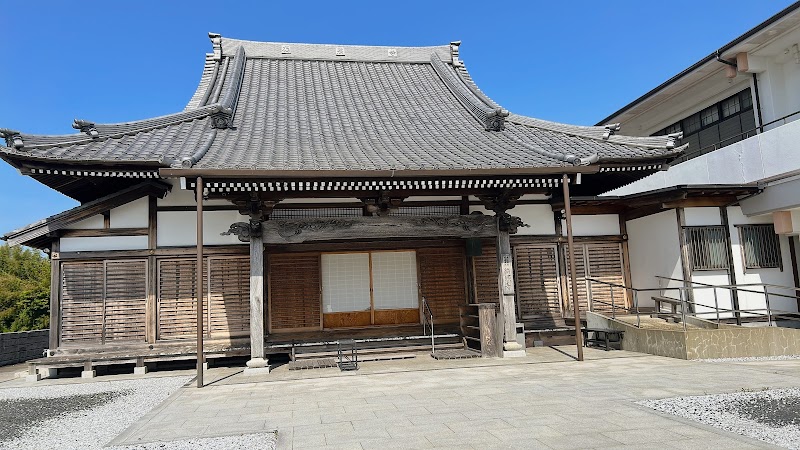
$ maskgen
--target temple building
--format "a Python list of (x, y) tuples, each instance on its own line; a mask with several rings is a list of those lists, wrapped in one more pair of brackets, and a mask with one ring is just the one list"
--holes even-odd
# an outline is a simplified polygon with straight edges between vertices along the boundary
[[(682, 186), (606, 198), (599, 195), (667, 169), (686, 149), (679, 132), (636, 137), (620, 134), (620, 124), (573, 126), (518, 115), (504, 109), (477, 87), (459, 56), (460, 41), (433, 47), (371, 47), (242, 41), (210, 33), (212, 52), (206, 55), (198, 88), (183, 111), (150, 119), (114, 124), (75, 119), (76, 134), (45, 137), (3, 128), (0, 156), (22, 173), (80, 202), (79, 206), (7, 234), (6, 241), (48, 251), (52, 261), (50, 358), (134, 359), (139, 363), (174, 358), (195, 358), (198, 344), (207, 358), (249, 354), (248, 369), (265, 369), (271, 354), (295, 354), (298, 343), (317, 343), (355, 337), (362, 343), (414, 338), (427, 333), (457, 338), (445, 348), (475, 348), (488, 355), (513, 356), (524, 346), (574, 334), (576, 297), (580, 312), (632, 308), (630, 255), (627, 222), (684, 206), (721, 207), (758, 190), (751, 185)], [(495, 317), (495, 335), (486, 335), (482, 313)]]

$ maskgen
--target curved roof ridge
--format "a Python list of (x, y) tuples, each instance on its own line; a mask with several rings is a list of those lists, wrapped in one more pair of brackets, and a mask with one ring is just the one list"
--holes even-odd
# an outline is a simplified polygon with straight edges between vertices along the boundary
[(197, 88), (195, 92), (185, 108), (184, 111), (191, 110), (206, 105), (215, 83), (219, 69), (219, 60), (215, 58), (213, 52), (205, 55), (205, 61), (203, 71)]
[(448, 88), (458, 100), (484, 127), (488, 131), (500, 131), (504, 129), (504, 121), (510, 112), (501, 108), (483, 96), (479, 95), (479, 91), (472, 89), (459, 77), (455, 71), (450, 69), (447, 64), (438, 58), (436, 54), (431, 54), (430, 58), (430, 62), (434, 70)]
[[(659, 136), (642, 137), (613, 134), (619, 130), (619, 124), (610, 124), (603, 126), (585, 126), (568, 124), (535, 118), (510, 112), (506, 118), (509, 122), (587, 138), (604, 141), (649, 148), (664, 148), (671, 149), (676, 146), (676, 136)], [(480, 89), (471, 76), (462, 61), (455, 69), (455, 73), (470, 90), (485, 103), (495, 108), (503, 108)]]
[(295, 59), (345, 61), (427, 63), (432, 52), (437, 54), (442, 61), (451, 61), (450, 45), (428, 46), (378, 46), (296, 43), (243, 40), (222, 37), (221, 43), (223, 55), (233, 55), (238, 47), (244, 48), (248, 58)]
[[(225, 88), (220, 101), (208, 105), (200, 106), (196, 108), (146, 119), (106, 124), (77, 119), (73, 122), (72, 126), (80, 131), (79, 133), (63, 135), (46, 135), (28, 134), (16, 132), (12, 133), (0, 133), (8, 140), (15, 138), (21, 140), (21, 145), (13, 145), (16, 149), (24, 152), (24, 148), (44, 148), (67, 145), (79, 144), (110, 139), (147, 132), (177, 124), (205, 118), (211, 115), (213, 127), (224, 128), (229, 127), (241, 86), (246, 55), (240, 46), (234, 59), (234, 67), (230, 83)], [(215, 84), (224, 82), (224, 80), (213, 80)], [(12, 143), (7, 146), (12, 148)]]

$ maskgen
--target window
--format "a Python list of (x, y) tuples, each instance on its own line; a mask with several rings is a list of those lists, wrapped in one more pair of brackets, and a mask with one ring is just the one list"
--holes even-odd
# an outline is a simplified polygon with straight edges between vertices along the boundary
[(738, 95), (725, 100), (721, 103), (722, 115), (724, 117), (728, 117), (740, 111), (740, 100)]
[(701, 128), (700, 115), (699, 113), (693, 115), (689, 117), (683, 121), (683, 129), (686, 135), (688, 135), (697, 132)]
[(741, 108), (742, 110), (746, 110), (752, 108), (752, 98), (751, 93), (749, 89), (747, 89), (739, 93), (741, 100)]
[(681, 130), (681, 124), (682, 123), (678, 122), (665, 128), (664, 133), (665, 134), (667, 135), (680, 132)]
[(720, 226), (694, 226), (683, 228), (684, 236), (686, 244), (689, 250), (689, 254), (692, 270), (725, 270), (729, 268), (728, 259), (727, 246), (724, 227)]
[(718, 109), (716, 105), (714, 105), (700, 112), (701, 123), (704, 127), (709, 125), (719, 120), (719, 116)]
[(782, 269), (782, 261), (778, 236), (775, 232), (774, 226), (770, 224), (764, 225), (746, 225), (738, 226), (739, 230), (745, 267), (747, 269), (776, 268)]

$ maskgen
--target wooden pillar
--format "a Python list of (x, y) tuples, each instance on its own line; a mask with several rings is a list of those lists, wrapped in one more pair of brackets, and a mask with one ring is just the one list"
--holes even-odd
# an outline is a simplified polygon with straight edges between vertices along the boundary
[(624, 290), (625, 300), (625, 307), (630, 308), (633, 302), (633, 291), (629, 288), (632, 288), (632, 280), (629, 253), (627, 226), (626, 220), (621, 213), (619, 216), (619, 222), (620, 232), (622, 239), (621, 248), (622, 254), (621, 256), (623, 268), (623, 284), (630, 289)]
[(196, 236), (197, 259), (196, 266), (196, 301), (197, 315), (196, 319), (197, 337), (197, 360), (196, 364), (197, 378), (197, 388), (203, 387), (203, 365), (204, 361), (203, 348), (203, 323), (204, 319), (203, 308), (204, 301), (203, 268), (203, 260), (204, 256), (203, 251), (203, 193), (204, 189), (202, 177), (198, 177), (196, 181), (196, 201), (197, 205), (196, 209), (197, 213), (196, 222), (197, 223)]
[[(247, 368), (262, 368), (267, 366), (264, 343), (265, 334), (264, 319), (264, 255), (263, 236), (260, 231), (250, 234), (250, 325), (251, 359), (247, 364)], [(291, 282), (289, 279), (285, 282)]]
[[(688, 244), (685, 237), (684, 228), (686, 225), (685, 212), (683, 207), (676, 208), (676, 212), (678, 227), (682, 274), (684, 282), (683, 283), (684, 287), (691, 288), (692, 284), (692, 270)], [(686, 289), (685, 297), (689, 302), (693, 301), (694, 294), (692, 289)], [(690, 303), (687, 312), (694, 310)]]
[[(737, 280), (735, 270), (732, 243), (730, 233), (730, 226), (727, 208), (727, 206), (722, 206), (720, 209), (720, 215), (721, 223), (724, 229), (727, 263), (728, 261), (728, 276), (730, 285), (737, 285)], [(741, 314), (739, 311), (739, 304), (738, 291), (734, 289), (730, 290), (732, 303), (732, 308), (736, 310), (734, 314), (738, 325), (741, 325)]]
[(61, 318), (60, 309), (60, 304), (61, 282), (59, 253), (60, 251), (60, 240), (56, 237), (51, 246), (50, 259), (51, 263), (50, 306), (49, 345), (49, 350), (55, 351), (58, 347), (60, 343)]
[(157, 247), (157, 197), (150, 195), (148, 206), (148, 248), (147, 279), (148, 284), (147, 289), (146, 312), (146, 327), (145, 325), (146, 342), (151, 344), (156, 342), (157, 336), (157, 303), (158, 281), (157, 261), (154, 255)]
[(576, 270), (572, 224), (571, 206), (568, 175), (564, 174), (562, 180), (565, 210), (567, 233), (568, 254), (572, 292), (572, 297), (574, 314), (577, 354), (578, 361), (583, 361), (584, 357), (583, 352), (583, 339), (581, 327), (581, 318), (577, 287)]
[[(524, 349), (516, 340), (516, 321), (515, 288), (512, 253), (510, 243), (509, 231), (503, 227), (499, 226), (501, 220), (498, 216), (498, 226), (497, 249), (499, 298), (501, 315), (502, 319), (504, 356), (524, 356)], [(522, 351), (522, 354), (514, 354), (513, 352)]]

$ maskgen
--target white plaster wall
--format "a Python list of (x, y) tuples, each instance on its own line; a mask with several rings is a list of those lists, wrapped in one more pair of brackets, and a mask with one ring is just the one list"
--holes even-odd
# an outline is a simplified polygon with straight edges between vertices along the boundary
[(96, 215), (70, 225), (68, 229), (100, 229), (104, 228), (104, 219), (102, 215)]
[(530, 225), (527, 227), (519, 227), (517, 235), (555, 235), (555, 226), (553, 212), (551, 206), (547, 204), (541, 205), (519, 205), (509, 211), (510, 214), (520, 217), (525, 224)]
[(148, 236), (110, 236), (106, 237), (84, 237), (60, 238), (60, 252), (89, 251), (124, 250), (139, 250), (148, 248)]
[[(296, 198), (290, 199), (285, 202), (287, 204), (297, 204), (320, 203), (350, 203), (360, 201), (356, 198), (350, 197), (346, 197), (344, 198)], [(460, 200), (460, 197), (454, 197), (453, 199)], [(427, 199), (423, 197), (419, 197), (419, 199)]]
[(493, 216), (495, 212), (486, 209), (486, 208), (481, 205), (470, 205), (469, 210), (470, 213), (476, 212), (480, 212), (486, 215), (490, 215)]
[[(682, 278), (682, 274), (677, 219), (675, 211), (671, 210), (626, 222), (631, 270), (632, 286), (638, 289), (645, 289), (659, 287), (656, 275), (674, 278)], [(638, 294), (639, 305), (644, 306), (653, 306), (651, 297), (657, 293), (643, 293)], [(681, 284), (672, 282), (664, 286), (673, 286)]]
[[(573, 215), (572, 220), (573, 236), (591, 236), (616, 235), (620, 235), (619, 220), (618, 214), (599, 214), (597, 215)], [(562, 219), (562, 234), (566, 237), (567, 230), (566, 225), (566, 221)]]
[(717, 207), (694, 207), (690, 208), (684, 208), (686, 226), (704, 226), (721, 225), (720, 209)]
[[(157, 242), (159, 247), (192, 246), (196, 245), (196, 213), (192, 211), (169, 212), (163, 211), (157, 214), (158, 225), (157, 230)], [(240, 241), (235, 235), (221, 236), (220, 233), (228, 231), (231, 224), (237, 222), (247, 222), (249, 218), (242, 216), (236, 211), (204, 211), (203, 229), (204, 245), (226, 245), (247, 244)]]
[[(696, 312), (703, 313), (700, 317), (710, 320), (716, 320), (716, 312), (714, 309), (715, 304), (724, 309), (732, 309), (733, 303), (730, 289), (719, 288), (699, 287), (693, 290), (694, 301), (696, 302)], [(692, 281), (716, 286), (722, 286), (730, 284), (727, 271), (693, 271), (692, 276)], [(733, 313), (728, 313), (720, 312), (720, 318), (732, 317)], [(678, 298), (679, 292), (675, 291), (670, 293), (672, 297)], [(716, 302), (715, 299), (715, 290), (716, 292)]]
[[(770, 215), (747, 217), (742, 213), (741, 207), (728, 207), (734, 267), (737, 284), (765, 283), (791, 287), (794, 283), (794, 278), (792, 272), (792, 263), (788, 245), (788, 237), (779, 235), (780, 248), (783, 265), (783, 270), (778, 268), (762, 269), (748, 269), (745, 274), (744, 263), (738, 229), (734, 225), (772, 223)], [(741, 309), (756, 308), (765, 308), (764, 295), (742, 292), (739, 295), (739, 303)], [(797, 305), (796, 300), (770, 297), (770, 308), (792, 311), (797, 311)], [(791, 291), (776, 290), (778, 294), (791, 294)], [(751, 288), (755, 290), (761, 290), (761, 288)]]
[(111, 228), (144, 228), (148, 227), (148, 216), (149, 202), (148, 197), (144, 197), (116, 208), (110, 210), (110, 224)]

